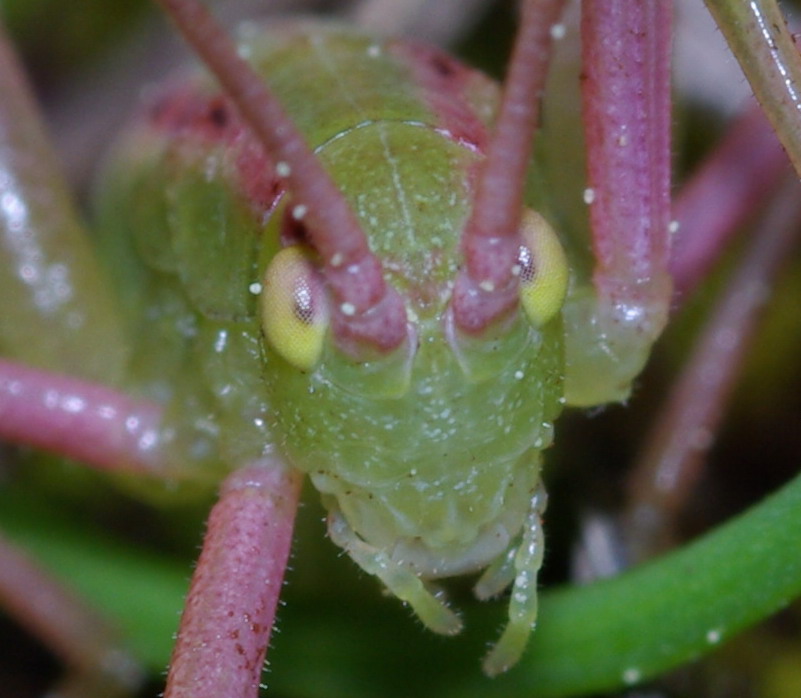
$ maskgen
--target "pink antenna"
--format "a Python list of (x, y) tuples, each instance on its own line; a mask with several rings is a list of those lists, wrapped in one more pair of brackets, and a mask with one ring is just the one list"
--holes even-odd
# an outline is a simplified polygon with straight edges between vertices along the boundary
[(544, 89), (553, 37), (565, 0), (525, 0), (522, 7), (521, 23), (516, 38), (493, 136), (478, 180), (472, 213), (466, 225), (462, 242), (466, 265), (456, 282), (453, 308), (456, 324), (464, 331), (478, 333), (517, 304), (518, 280), (513, 271), (517, 262), (521, 240), (519, 229), (526, 173), (530, 160), (539, 107), (539, 101)]
[(324, 273), (338, 302), (333, 311), (334, 329), (339, 339), (357, 344), (367, 342), (387, 351), (396, 347), (407, 337), (406, 315), (402, 301), (396, 291), (385, 283), (380, 262), (370, 250), (364, 233), (342, 194), (306, 144), (302, 135), (262, 80), (238, 54), (234, 42), (198, 0), (156, 0), (172, 18), (187, 41), (203, 60), (235, 103), (249, 125), (277, 163), (277, 174), (286, 181), (298, 205), (304, 204), (306, 212), (305, 218), (312, 241), (324, 260)]

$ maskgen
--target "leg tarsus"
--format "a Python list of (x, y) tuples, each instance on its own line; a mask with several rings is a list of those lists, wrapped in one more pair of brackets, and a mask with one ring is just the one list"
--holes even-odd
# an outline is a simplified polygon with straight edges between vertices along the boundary
[(345, 550), (350, 556), (363, 570), (379, 578), (394, 595), (409, 604), (422, 622), (430, 629), (440, 634), (455, 635), (462, 629), (462, 622), (458, 615), (449, 608), (440, 597), (442, 593), (435, 593), (413, 572), (392, 559), (384, 552), (371, 546), (359, 537), (347, 522), (341, 512), (335, 510), (330, 513), (328, 520), (329, 535), (333, 542)]
[(514, 556), (514, 569), (515, 573), (509, 606), (509, 621), (500, 638), (490, 651), (483, 661), (483, 669), (487, 675), (494, 676), (504, 672), (518, 661), (524, 650), (530, 635), (535, 626), (538, 608), (537, 575), (542, 564), (544, 549), (544, 539), (541, 522), (541, 516), (548, 500), (541, 484), (533, 497), (531, 509), (526, 521), (521, 542)]

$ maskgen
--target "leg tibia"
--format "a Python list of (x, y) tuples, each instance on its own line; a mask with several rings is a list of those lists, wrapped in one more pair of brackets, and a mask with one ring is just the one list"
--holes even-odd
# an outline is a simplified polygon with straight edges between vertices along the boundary
[(451, 610), (428, 588), (418, 576), (392, 559), (384, 552), (371, 546), (362, 540), (349, 525), (340, 512), (332, 511), (328, 519), (328, 529), (331, 540), (345, 550), (356, 563), (365, 571), (379, 578), (393, 594), (410, 605), (422, 622), (430, 629), (441, 634), (454, 635), (462, 629), (462, 623), (458, 616)]

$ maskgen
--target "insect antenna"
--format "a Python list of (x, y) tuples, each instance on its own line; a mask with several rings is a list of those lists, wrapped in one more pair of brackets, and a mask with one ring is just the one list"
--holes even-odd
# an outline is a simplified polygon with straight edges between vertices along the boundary
[(564, 0), (524, 0), (521, 10), (521, 19), (510, 62), (494, 132), (477, 182), (473, 208), (465, 228), (462, 241), (465, 265), (456, 281), (453, 304), (454, 319), (459, 328), (469, 333), (479, 333), (514, 308), (518, 300), (518, 279), (515, 273), (521, 242), (519, 230), (526, 173), (530, 160), (541, 95), (544, 89), (554, 32), (564, 4)]
[(260, 77), (238, 54), (232, 39), (198, 0), (155, 0), (171, 17), (186, 40), (202, 59), (229, 95), (256, 136), (275, 160), (278, 177), (286, 181), (297, 206), (302, 206), (313, 244), (323, 259), (323, 272), (336, 301), (332, 314), (334, 332), (342, 347), (355, 353), (366, 344), (388, 353), (408, 337), (405, 308), (399, 295), (383, 278), (381, 263), (369, 249), (365, 234), (342, 194), (306, 144), (302, 135)]

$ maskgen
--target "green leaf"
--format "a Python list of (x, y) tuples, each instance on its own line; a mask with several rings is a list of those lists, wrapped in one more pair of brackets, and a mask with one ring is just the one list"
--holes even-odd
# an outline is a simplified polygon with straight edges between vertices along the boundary
[[(478, 674), (478, 643), (490, 640), (502, 615), (491, 606), (472, 611), (468, 619), (469, 636), (462, 642), (426, 634), (410, 618), (398, 618), (408, 633), (396, 634), (390, 621), (401, 614), (398, 603), (388, 601), (386, 618), (372, 613), (371, 600), (345, 605), (334, 597), (285, 609), (268, 679), (271, 687), (298, 695), (407, 695), (412, 685), (423, 695), (571, 696), (617, 688), (635, 679), (649, 677), (701, 656), (749, 625), (777, 611), (801, 592), (801, 475), (775, 495), (684, 548), (620, 576), (582, 588), (566, 588), (544, 593), (540, 619), (531, 647), (518, 667), (499, 679), (487, 680)], [(0, 522), (7, 531), (117, 619), (138, 655), (158, 672), (166, 665), (179, 607), (187, 585), (188, 568), (84, 529), (6, 491), (0, 495)], [(434, 666), (439, 681), (423, 670), (416, 676), (408, 670), (418, 662)]]

